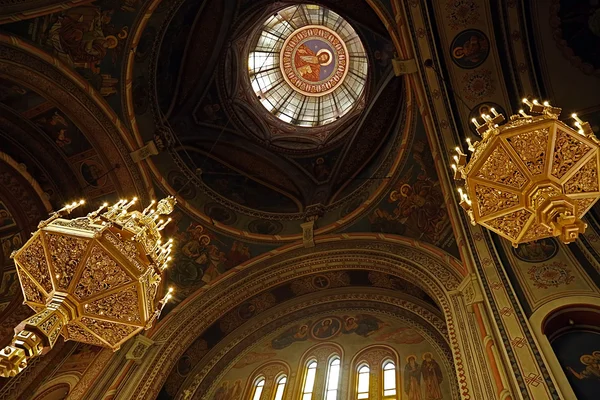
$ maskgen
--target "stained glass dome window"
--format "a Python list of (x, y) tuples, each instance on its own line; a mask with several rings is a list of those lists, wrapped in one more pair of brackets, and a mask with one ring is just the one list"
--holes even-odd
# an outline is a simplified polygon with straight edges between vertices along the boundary
[(363, 94), (367, 77), (368, 62), (366, 54), (360, 38), (350, 24), (340, 16), (329, 9), (316, 5), (303, 4), (289, 7), (281, 10), (268, 18), (254, 40), (248, 58), (249, 77), (256, 96), (266, 109), (281, 120), (290, 124), (307, 127), (321, 126), (335, 121), (350, 111)]

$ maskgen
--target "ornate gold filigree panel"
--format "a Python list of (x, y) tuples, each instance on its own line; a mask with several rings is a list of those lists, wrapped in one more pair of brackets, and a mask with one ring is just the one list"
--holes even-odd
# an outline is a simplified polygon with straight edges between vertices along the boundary
[(548, 143), (549, 127), (528, 132), (522, 133), (514, 136), (507, 139), (508, 142), (519, 156), (521, 160), (532, 175), (537, 175), (544, 172)]
[(527, 183), (527, 178), (520, 172), (518, 167), (511, 159), (506, 151), (499, 146), (485, 161), (476, 175), (479, 178), (488, 180), (497, 183), (514, 187), (520, 189)]
[(592, 148), (581, 141), (576, 139), (573, 135), (568, 133), (564, 130), (558, 129), (556, 136), (556, 140), (553, 152), (552, 175), (557, 178), (563, 177), (567, 172), (573, 168), (576, 163), (584, 157)]
[(17, 271), (20, 279), (25, 301), (32, 302), (40, 304), (44, 304), (46, 296), (29, 277), (21, 268), (17, 267)]
[(33, 280), (34, 280), (49, 294), (52, 290), (52, 285), (42, 242), (41, 236), (37, 235), (26, 249), (19, 255), (17, 260), (21, 265), (29, 274)]
[(136, 286), (132, 285), (115, 293), (91, 302), (84, 304), (84, 314), (101, 317), (106, 317), (122, 321), (128, 323), (140, 323), (139, 296)]
[(68, 288), (78, 264), (82, 257), (87, 247), (89, 240), (49, 233), (47, 233), (45, 238), (48, 244), (51, 262), (52, 271), (56, 282), (57, 289), (64, 290)]
[(580, 193), (597, 192), (599, 191), (598, 168), (598, 163), (595, 157), (588, 161), (585, 165), (564, 184), (565, 193), (569, 194)]
[(491, 214), (519, 205), (519, 196), (513, 193), (490, 187), (477, 184), (475, 188), (475, 191), (477, 195), (476, 199), (478, 203), (480, 216), (482, 217)]
[(519, 235), (525, 225), (532, 215), (532, 213), (523, 209), (524, 210), (519, 210), (498, 218), (485, 222), (484, 224), (488, 225), (491, 229), (502, 233), (512, 239), (516, 239)]
[(108, 342), (111, 346), (115, 346), (126, 339), (136, 331), (137, 327), (119, 324), (86, 317), (82, 317), (80, 322), (97, 335), (101, 337)]
[(74, 293), (78, 298), (82, 299), (90, 297), (102, 291), (111, 289), (131, 282), (131, 278), (107, 252), (96, 244), (92, 249), (90, 255), (87, 260), (85, 267), (77, 285)]
[(100, 346), (106, 345), (97, 337), (83, 327), (76, 323), (71, 323), (65, 327), (65, 336), (66, 340), (71, 340), (88, 344)]

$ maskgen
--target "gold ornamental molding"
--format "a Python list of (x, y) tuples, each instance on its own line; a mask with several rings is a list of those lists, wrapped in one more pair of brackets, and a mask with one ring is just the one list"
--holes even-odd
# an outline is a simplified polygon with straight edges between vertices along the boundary
[(169, 197), (157, 203), (153, 202), (143, 211), (128, 211), (138, 200), (122, 200), (110, 207), (106, 203), (84, 217), (69, 219), (62, 218), (84, 202), (73, 203), (52, 214), (50, 218), (40, 223), (37, 230), (22, 248), (11, 254), (14, 259), (25, 301), (37, 313), (18, 325), (12, 343), (0, 351), (0, 376), (7, 377), (15, 376), (25, 368), (31, 358), (44, 354), (53, 348), (60, 334), (66, 339), (109, 348), (115, 351), (125, 342), (143, 330), (150, 328), (171, 296), (171, 289), (159, 302), (155, 301), (161, 280), (161, 275), (171, 258), (172, 241), (162, 242), (161, 230), (171, 221), (160, 217), (172, 213), (176, 199)]
[(470, 217), (473, 224), (480, 224), (507, 239), (514, 245), (553, 236), (559, 237), (566, 244), (576, 240), (579, 234), (585, 231), (586, 225), (581, 219), (600, 197), (600, 178), (598, 173), (600, 160), (599, 141), (595, 136), (589, 124), (582, 121), (574, 114), (576, 130), (557, 119), (562, 111), (546, 102), (541, 104), (536, 100), (523, 102), (529, 106), (531, 115), (522, 110), (503, 124), (505, 117), (491, 108), (492, 115), (482, 115), (483, 122), (472, 120), (483, 140), (473, 143), (466, 139), (471, 155), (469, 162), (459, 146), (452, 165), (456, 179), (465, 181), (464, 188), (458, 188), (461, 200), (460, 204)]

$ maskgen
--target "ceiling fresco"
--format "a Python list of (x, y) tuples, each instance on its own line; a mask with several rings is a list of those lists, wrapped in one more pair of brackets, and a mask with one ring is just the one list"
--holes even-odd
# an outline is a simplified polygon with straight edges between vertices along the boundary
[[(74, 196), (83, 196), (90, 199), (105, 198), (116, 191), (102, 157), (72, 120), (51, 101), (32, 90), (19, 85), (9, 80), (0, 78), (0, 102), (6, 114), (2, 119), (6, 125), (4, 130), (8, 135), (5, 150), (30, 166), (31, 172), (42, 186), (49, 200), (56, 206), (70, 200), (63, 197), (64, 192)], [(23, 146), (30, 148), (30, 157), (24, 159), (22, 150)], [(28, 133), (24, 136), (14, 134), (19, 128)], [(39, 162), (52, 156), (54, 161), (47, 164)], [(45, 153), (41, 160), (35, 160), (40, 153)]]
[[(165, 386), (159, 395), (159, 399), (169, 399), (174, 398), (185, 379), (205, 355), (238, 328), (251, 319), (261, 318), (282, 305), (291, 304), (294, 299), (300, 296), (307, 296), (324, 295), (331, 290), (373, 288), (386, 289), (405, 294), (425, 303), (431, 310), (440, 313), (438, 304), (421, 289), (408, 281), (381, 272), (358, 270), (348, 270), (346, 271), (325, 272), (303, 277), (272, 288), (267, 291), (259, 293), (225, 314), (192, 343), (182, 356), (177, 364), (170, 373)], [(361, 337), (371, 336), (375, 333), (371, 325), (367, 320), (361, 322), (358, 316), (358, 327), (353, 330), (346, 330), (346, 334)], [(294, 342), (293, 335), (285, 335), (285, 329), (280, 338), (271, 338), (275, 348), (282, 349), (293, 346)], [(257, 357), (251, 362), (240, 362), (240, 369), (252, 364), (265, 359)], [(313, 344), (323, 340), (318, 337), (308, 337), (304, 338)], [(386, 334), (391, 337), (391, 332), (378, 332), (378, 337)], [(291, 324), (287, 329), (292, 329)]]
[[(228, 0), (167, 0), (155, 3), (99, 1), (53, 14), (1, 26), (4, 32), (23, 36), (82, 75), (126, 123), (140, 146), (153, 140), (160, 152), (145, 160), (154, 177), (152, 190), (157, 197), (174, 193), (180, 202), (167, 232), (176, 242), (175, 262), (168, 271), (168, 285), (175, 287), (175, 304), (236, 266), (289, 242), (302, 239), (301, 223), (315, 219), (315, 234), (367, 231), (403, 235), (436, 245), (458, 258), (449, 218), (422, 122), (413, 112), (412, 95), (402, 78), (393, 77), (391, 63), (394, 53), (389, 34), (374, 11), (363, 1), (326, 1), (322, 4), (339, 13), (353, 25), (365, 46), (370, 69), (363, 104), (332, 127), (325, 137), (331, 138), (317, 146), (290, 131), (281, 135), (295, 138), (283, 146), (269, 140), (270, 132), (277, 128), (276, 117), (265, 116), (251, 89), (245, 69), (244, 38), (263, 23), (267, 10), (276, 10), (286, 4)], [(28, 147), (29, 159), (19, 154), (55, 206), (83, 194), (92, 210), (103, 200), (131, 194), (116, 185), (109, 165), (82, 125), (74, 122), (57, 104), (34, 91), (5, 79), (0, 80), (0, 105), (6, 107), (13, 119), (29, 135), (19, 135)], [(462, 46), (471, 46), (471, 36), (465, 36)], [(41, 138), (41, 149), (33, 149), (34, 143)], [(21, 145), (13, 138), (15, 155)]]

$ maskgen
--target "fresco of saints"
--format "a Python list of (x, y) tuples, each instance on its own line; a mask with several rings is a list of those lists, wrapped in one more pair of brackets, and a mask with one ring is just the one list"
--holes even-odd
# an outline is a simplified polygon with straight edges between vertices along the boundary
[(319, 82), (321, 79), (320, 75), (321, 67), (328, 66), (332, 61), (332, 55), (330, 51), (326, 49), (319, 50), (315, 53), (306, 45), (302, 44), (298, 48), (295, 54), (294, 63), (296, 69), (303, 79), (313, 82)]
[(407, 400), (422, 400), (420, 383), (421, 371), (419, 364), (418, 364), (415, 356), (412, 355), (407, 358), (407, 363), (405, 367), (404, 374), (404, 388), (407, 395)]
[(280, 350), (287, 347), (294, 343), (294, 342), (307, 340), (309, 331), (309, 326), (306, 324), (299, 326), (297, 325), (290, 328), (283, 333), (279, 336), (273, 339), (271, 343), (271, 348)]
[(424, 385), (425, 385), (425, 400), (441, 400), (442, 398), (441, 383), (443, 379), (441, 369), (439, 365), (432, 357), (432, 353), (425, 353), (423, 356), (423, 362), (421, 366), (421, 371)]

